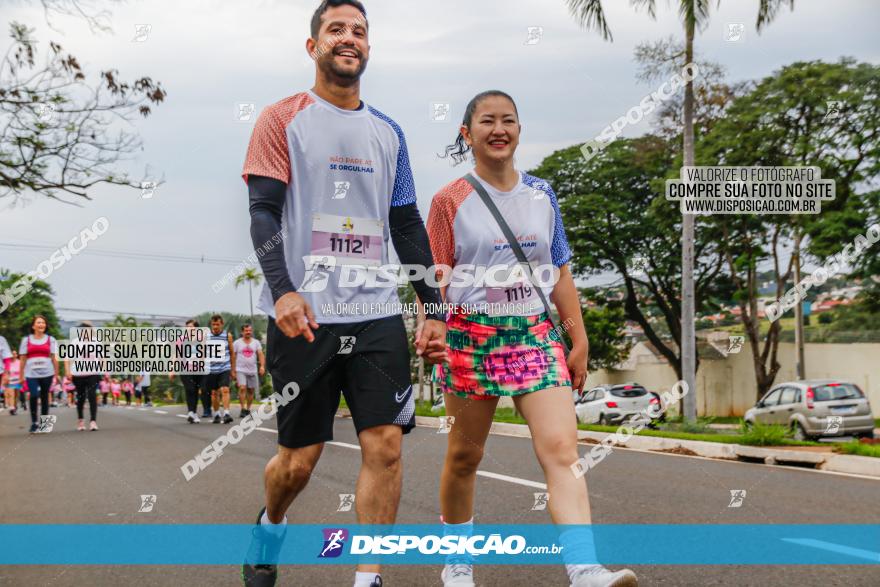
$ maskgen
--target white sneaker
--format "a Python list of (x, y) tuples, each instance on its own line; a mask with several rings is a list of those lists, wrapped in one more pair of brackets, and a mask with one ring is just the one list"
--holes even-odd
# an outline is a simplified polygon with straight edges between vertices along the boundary
[(197, 413), (193, 412), (191, 416), (192, 416), (192, 423), (198, 424), (201, 421)]
[(576, 576), (571, 584), (571, 587), (637, 587), (638, 583), (635, 573), (628, 569), (624, 569), (617, 571), (611, 571), (601, 565), (592, 565), (588, 568), (583, 570)]
[(476, 587), (473, 578), (473, 565), (460, 563), (458, 564), (449, 564), (445, 565), (441, 575), (444, 587)]

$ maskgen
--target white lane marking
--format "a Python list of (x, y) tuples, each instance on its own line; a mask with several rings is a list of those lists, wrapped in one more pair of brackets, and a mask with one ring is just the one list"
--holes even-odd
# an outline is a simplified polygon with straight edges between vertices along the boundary
[(177, 417), (183, 418), (187, 418), (189, 416), (182, 414), (176, 414)]
[[(534, 488), (545, 489), (547, 488), (546, 484), (529, 480), (511, 476), (484, 471), (477, 471), (477, 475), (485, 477)], [(335, 441), (327, 441), (326, 444), (357, 450), (361, 450), (361, 447), (357, 445)]]
[(161, 414), (165, 414), (169, 413), (166, 411), (158, 410), (154, 410), (153, 409), (154, 413)]
[(543, 489), (547, 488), (546, 484), (511, 476), (484, 471), (477, 470), (477, 475), (522, 485), (535, 488)]
[(273, 429), (262, 427), (257, 427), (254, 429), (277, 434), (277, 431)]
[(327, 441), (326, 444), (331, 445), (357, 450), (361, 450), (361, 447), (357, 445), (342, 442), (334, 441)]
[(876, 563), (880, 561), (880, 553), (857, 548), (850, 547), (820, 540), (810, 539), (803, 539), (783, 538), (782, 541), (834, 552), (868, 560)]

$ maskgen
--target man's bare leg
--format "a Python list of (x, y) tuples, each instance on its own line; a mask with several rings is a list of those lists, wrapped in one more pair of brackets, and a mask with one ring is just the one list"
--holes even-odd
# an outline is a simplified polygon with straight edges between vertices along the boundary
[[(402, 477), (401, 449), (402, 443), (402, 429), (396, 425), (383, 425), (363, 430), (359, 435), (359, 440), (362, 450), (362, 463), (356, 487), (355, 505), (359, 524), (393, 524), (396, 518), (400, 497)], [(359, 564), (356, 569), (360, 572), (372, 572), (379, 573), (380, 564)]]
[(269, 521), (275, 524), (280, 523), (283, 519), (287, 510), (296, 497), (306, 486), (322, 452), (324, 444), (320, 443), (304, 447), (291, 449), (279, 445), (277, 454), (266, 464), (264, 476), (266, 499), (266, 511)]

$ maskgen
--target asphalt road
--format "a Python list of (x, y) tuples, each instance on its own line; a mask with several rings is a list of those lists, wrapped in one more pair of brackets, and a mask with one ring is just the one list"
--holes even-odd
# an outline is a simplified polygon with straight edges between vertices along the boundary
[[(104, 408), (99, 413), (100, 432), (75, 432), (75, 411), (64, 407), (51, 410), (59, 417), (52, 434), (29, 436), (27, 412), (13, 417), (0, 411), (0, 519), (4, 524), (21, 523), (251, 523), (262, 502), (262, 468), (275, 449), (274, 423), (266, 423), (188, 483), (178, 468), (219, 435), (224, 425), (188, 425), (180, 406), (149, 409)], [(880, 523), (880, 481), (804, 470), (617, 449), (588, 475), (595, 523), (681, 524)], [(543, 479), (528, 439), (493, 436), (489, 440), (481, 471), (506, 477), (480, 475), (477, 482), (478, 523), (550, 523), (548, 512), (532, 510), (534, 492)], [(662, 566), (633, 566), (643, 585), (727, 585), (880, 586), (880, 565), (826, 566)], [(0, 585), (54, 586), (114, 585), (210, 585), (214, 587), (240, 585), (237, 566), (115, 566), (0, 566)], [(338, 418), (333, 443), (328, 445), (310, 484), (289, 513), (290, 523), (356, 523), (354, 512), (337, 512), (340, 493), (352, 493), (361, 456), (351, 421)], [(437, 486), (446, 440), (433, 429), (419, 427), (404, 439), (404, 486), (399, 523), (435, 523), (439, 518)], [(476, 566), (477, 585), (508, 587), (569, 584), (561, 566)], [(280, 569), (279, 585), (352, 585), (353, 569), (339, 566), (287, 567)], [(439, 567), (387, 566), (382, 572), (387, 586), (439, 586)], [(141, 494), (156, 494), (158, 503), (150, 514), (137, 513)], [(728, 508), (731, 489), (745, 489), (748, 495), (740, 508)], [(138, 549), (137, 543), (105, 547)], [(65, 544), (45, 544), (42, 548), (63, 549)], [(638, 548), (669, 548), (668, 544), (645, 545)]]

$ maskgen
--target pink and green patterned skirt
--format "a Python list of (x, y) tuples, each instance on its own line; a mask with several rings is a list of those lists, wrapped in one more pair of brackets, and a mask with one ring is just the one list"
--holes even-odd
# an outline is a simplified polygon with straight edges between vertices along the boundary
[(501, 396), (516, 396), (548, 388), (572, 385), (562, 345), (558, 338), (549, 336), (553, 328), (547, 313), (533, 316), (489, 316), (485, 314), (451, 314), (447, 320), (447, 343), (450, 363), (435, 366), (434, 377), (443, 392), (472, 399), (484, 399)]

